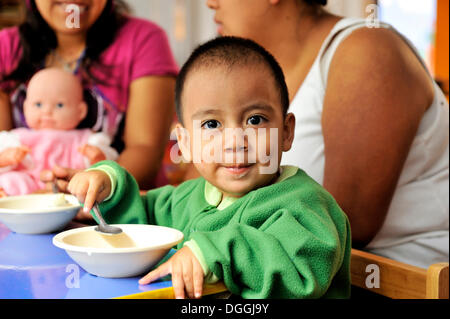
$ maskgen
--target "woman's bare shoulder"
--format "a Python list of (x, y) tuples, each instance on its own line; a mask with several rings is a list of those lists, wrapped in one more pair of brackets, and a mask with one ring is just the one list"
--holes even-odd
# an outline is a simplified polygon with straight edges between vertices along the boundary
[[(406, 88), (417, 90), (417, 97), (422, 100), (420, 104), (424, 105), (431, 104), (434, 92), (433, 85), (429, 75), (418, 57), (411, 48), (397, 32), (391, 29), (383, 28), (361, 28), (354, 31), (340, 44), (335, 53), (330, 68), (328, 80), (348, 80), (354, 83), (363, 83), (369, 87), (378, 88), (388, 85), (400, 88), (402, 86)], [(345, 79), (342, 78), (342, 73), (346, 75)]]
[(399, 34), (395, 30), (386, 28), (374, 28), (364, 27), (355, 30), (344, 39), (338, 48), (337, 52), (340, 51), (349, 54), (361, 52), (384, 53), (391, 53), (395, 57), (400, 54), (412, 53), (409, 47)]

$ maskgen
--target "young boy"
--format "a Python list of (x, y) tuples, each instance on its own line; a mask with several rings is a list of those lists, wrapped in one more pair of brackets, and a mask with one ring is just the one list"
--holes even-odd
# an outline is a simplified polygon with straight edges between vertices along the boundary
[(177, 127), (177, 139), (183, 157), (194, 164), (202, 177), (184, 183), (177, 187), (167, 186), (150, 191), (144, 196), (140, 197), (138, 186), (131, 175), (114, 162), (100, 162), (87, 171), (74, 176), (69, 185), (69, 191), (78, 197), (88, 212), (97, 200), (108, 223), (149, 223), (181, 229), (185, 237), (175, 254), (167, 261), (141, 279), (139, 284), (146, 284), (171, 273), (175, 296), (197, 298), (201, 296), (203, 282), (222, 280), (230, 291), (245, 298), (348, 298), (350, 291), (350, 277), (349, 268), (351, 244), (349, 221), (330, 194), (297, 167), (279, 167), (282, 152), (290, 149), (294, 132), (295, 120), (292, 114), (287, 114), (289, 102), (287, 89), (281, 68), (269, 53), (252, 41), (231, 37), (221, 37), (213, 40), (199, 47), (184, 65), (177, 80), (176, 97), (178, 118), (182, 121)]

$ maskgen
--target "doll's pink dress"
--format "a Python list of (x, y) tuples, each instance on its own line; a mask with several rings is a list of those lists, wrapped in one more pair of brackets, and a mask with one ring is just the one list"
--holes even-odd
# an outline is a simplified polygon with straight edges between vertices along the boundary
[(118, 155), (116, 151), (109, 146), (111, 140), (101, 133), (94, 133), (89, 129), (64, 131), (60, 130), (32, 130), (24, 128), (20, 128), (5, 132), (0, 132), (0, 152), (10, 147), (27, 146), (32, 150), (20, 164), (14, 167), (1, 168), (0, 175), (0, 186), (9, 196), (29, 194), (45, 187), (40, 180), (40, 174), (42, 170), (50, 169), (55, 165), (77, 169), (85, 169), (90, 165), (89, 161), (77, 149), (86, 144), (94, 145), (100, 148), (108, 159), (115, 160)]

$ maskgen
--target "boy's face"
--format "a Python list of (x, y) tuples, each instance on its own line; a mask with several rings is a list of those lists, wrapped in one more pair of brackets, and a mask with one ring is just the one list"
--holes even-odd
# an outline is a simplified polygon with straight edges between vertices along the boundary
[(220, 66), (199, 69), (191, 71), (186, 80), (182, 97), (184, 129), (180, 124), (177, 128), (177, 136), (180, 148), (185, 158), (193, 162), (199, 172), (205, 179), (218, 188), (227, 196), (239, 197), (254, 189), (270, 184), (278, 175), (278, 170), (282, 152), (290, 149), (292, 142), (295, 123), (294, 115), (289, 114), (284, 118), (278, 91), (268, 70), (260, 65), (253, 66), (237, 66), (230, 69)]

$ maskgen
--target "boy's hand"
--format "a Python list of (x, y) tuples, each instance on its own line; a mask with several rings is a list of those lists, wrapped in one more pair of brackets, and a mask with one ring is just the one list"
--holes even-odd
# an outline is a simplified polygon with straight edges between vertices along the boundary
[(199, 262), (188, 246), (185, 246), (177, 252), (166, 262), (139, 280), (139, 284), (145, 285), (169, 274), (170, 272), (172, 275), (172, 280), (175, 296), (177, 299), (181, 299), (185, 298), (185, 290), (189, 298), (201, 298), (202, 294), (204, 277), (202, 268)]
[(78, 198), (79, 203), (84, 203), (83, 211), (87, 213), (91, 210), (95, 202), (99, 203), (109, 196), (111, 189), (111, 182), (109, 176), (105, 173), (99, 170), (92, 170), (90, 171), (77, 173), (70, 181), (68, 187), (68, 191)]
[(21, 147), (17, 147), (9, 148), (5, 149), (4, 151), (0, 153), (0, 167), (4, 167), (12, 165), (16, 165), (22, 162), (26, 155), (31, 151), (28, 147), (22, 146)]
[(85, 144), (78, 149), (79, 152), (88, 159), (91, 165), (92, 165), (100, 161), (102, 161), (106, 159), (106, 157), (104, 153), (97, 147), (92, 145), (86, 144)]

